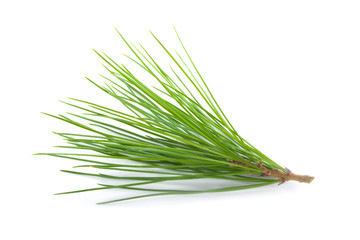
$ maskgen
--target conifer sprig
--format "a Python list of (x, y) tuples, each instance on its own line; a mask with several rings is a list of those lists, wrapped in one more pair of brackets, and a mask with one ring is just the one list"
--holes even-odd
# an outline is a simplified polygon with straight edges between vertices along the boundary
[[(154, 38), (167, 55), (172, 63), (171, 69), (167, 70), (160, 66), (143, 46), (136, 46), (128, 41), (118, 32), (132, 54), (128, 58), (150, 77), (158, 82), (158, 87), (150, 87), (147, 79), (139, 78), (124, 65), (120, 64), (104, 53), (95, 52), (104, 62), (110, 77), (102, 76), (105, 82), (104, 87), (89, 79), (92, 84), (118, 101), (129, 110), (128, 113), (113, 107), (103, 106), (95, 103), (74, 98), (69, 98), (69, 102), (64, 103), (84, 112), (84, 114), (67, 113), (66, 115), (57, 115), (45, 114), (79, 127), (89, 133), (55, 133), (67, 140), (68, 146), (58, 146), (65, 149), (82, 150), (78, 153), (39, 153), (47, 155), (79, 161), (85, 163), (75, 168), (89, 168), (100, 173), (62, 170), (66, 172), (81, 175), (94, 176), (104, 180), (109, 179), (118, 181), (118, 184), (99, 184), (99, 187), (62, 193), (61, 194), (110, 189), (138, 190), (145, 193), (139, 195), (103, 202), (108, 203), (153, 196), (179, 194), (188, 194), (231, 191), (253, 188), (291, 180), (303, 182), (311, 182), (313, 177), (297, 175), (277, 164), (241, 137), (224, 114), (195, 65), (179, 36), (175, 30), (186, 57), (176, 52), (172, 54), (157, 37), (151, 33)], [(217, 179), (229, 184), (224, 187), (194, 188), (191, 183), (200, 179)], [(177, 189), (175, 186), (177, 181), (188, 180), (185, 189)], [(173, 188), (163, 188), (158, 185), (164, 182), (174, 183)], [(123, 173), (134, 173), (129, 176)]]

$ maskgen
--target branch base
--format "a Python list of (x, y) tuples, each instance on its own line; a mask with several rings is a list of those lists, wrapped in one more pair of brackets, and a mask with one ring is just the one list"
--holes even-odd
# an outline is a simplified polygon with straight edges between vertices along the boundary
[[(259, 162), (257, 165), (262, 171), (261, 176), (265, 176), (274, 178), (278, 178), (280, 181), (279, 185), (280, 184), (290, 180), (295, 181), (307, 183), (311, 183), (314, 179), (314, 177), (313, 176), (305, 175), (299, 175), (294, 173), (285, 167), (286, 171), (286, 172), (281, 171), (277, 169), (271, 170), (262, 165), (263, 164)], [(238, 161), (227, 159), (227, 161), (231, 163), (249, 168), (254, 168), (251, 163), (247, 164)], [(233, 167), (235, 166), (231, 165), (229, 166)]]
[(277, 178), (280, 180), (280, 184), (290, 180), (295, 181), (307, 183), (311, 183), (314, 179), (314, 177), (313, 176), (305, 175), (299, 175), (294, 173), (285, 167), (286, 171), (287, 172), (283, 172), (277, 169), (271, 170), (270, 170), (265, 167), (260, 163), (258, 163), (257, 166), (264, 171), (262, 173), (261, 175), (270, 177)]

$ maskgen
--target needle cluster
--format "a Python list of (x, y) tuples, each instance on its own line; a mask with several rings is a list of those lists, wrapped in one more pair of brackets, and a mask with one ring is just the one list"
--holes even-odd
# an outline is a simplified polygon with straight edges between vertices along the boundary
[[(141, 194), (103, 202), (107, 203), (152, 196), (178, 194), (187, 194), (230, 191), (253, 188), (278, 183), (281, 179), (264, 176), (264, 168), (269, 171), (274, 170), (285, 173), (285, 169), (267, 157), (238, 134), (219, 106), (183, 44), (178, 34), (176, 33), (182, 47), (183, 56), (177, 52), (171, 53), (159, 39), (151, 33), (155, 40), (164, 51), (171, 62), (171, 68), (167, 70), (160, 66), (142, 45), (137, 46), (127, 41), (119, 32), (120, 36), (129, 49), (132, 55), (127, 57), (138, 67), (139, 71), (144, 71), (159, 84), (155, 87), (149, 86), (146, 79), (141, 79), (133, 72), (104, 53), (95, 52), (104, 62), (110, 77), (103, 77), (105, 82), (103, 86), (90, 79), (87, 79), (95, 86), (127, 108), (127, 112), (108, 106), (104, 106), (88, 101), (72, 98), (66, 104), (85, 112), (85, 114), (69, 113), (65, 115), (48, 115), (84, 129), (89, 134), (77, 133), (56, 133), (65, 139), (68, 145), (61, 148), (80, 150), (76, 153), (41, 153), (48, 155), (80, 161), (84, 163), (76, 168), (91, 168), (99, 173), (62, 170), (69, 173), (94, 176), (104, 180), (108, 179), (115, 180), (119, 184), (107, 184), (101, 183), (98, 187), (68, 192), (69, 193), (109, 189), (128, 189)], [(228, 180), (230, 185), (223, 187), (194, 188), (191, 182), (200, 179), (211, 179)], [(185, 189), (167, 188), (158, 187), (161, 182), (175, 182), (188, 179)], [(129, 176), (126, 172), (134, 173)]]

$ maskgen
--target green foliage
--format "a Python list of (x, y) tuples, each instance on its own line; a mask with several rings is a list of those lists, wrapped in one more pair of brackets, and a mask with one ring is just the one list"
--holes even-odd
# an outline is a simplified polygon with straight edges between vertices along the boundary
[[(60, 147), (68, 149), (82, 150), (78, 153), (40, 153), (47, 155), (80, 161), (86, 163), (76, 168), (89, 168), (103, 172), (98, 174), (76, 171), (63, 171), (69, 173), (92, 176), (119, 181), (119, 184), (101, 184), (96, 188), (80, 190), (66, 193), (70, 193), (109, 189), (122, 189), (142, 191), (146, 193), (110, 201), (106, 203), (159, 195), (184, 194), (231, 191), (259, 187), (279, 182), (279, 180), (261, 176), (262, 170), (256, 165), (261, 162), (268, 169), (285, 170), (255, 148), (238, 134), (219, 106), (179, 38), (185, 58), (176, 52), (173, 54), (151, 33), (159, 45), (169, 57), (172, 63), (171, 71), (166, 72), (141, 45), (137, 47), (129, 42), (119, 33), (121, 37), (134, 56), (126, 56), (141, 69), (158, 82), (159, 87), (150, 87), (145, 80), (139, 78), (125, 66), (116, 62), (106, 54), (95, 52), (105, 62), (105, 66), (111, 77), (104, 77), (106, 86), (101, 86), (89, 79), (92, 84), (118, 101), (129, 110), (129, 113), (87, 101), (71, 98), (66, 104), (85, 112), (86, 114), (48, 115), (86, 130), (89, 134), (56, 133), (65, 139), (69, 145)], [(202, 189), (191, 184), (198, 179), (210, 179), (227, 180), (228, 186), (219, 188), (215, 187)], [(176, 181), (187, 180), (186, 189), (176, 190)], [(174, 182), (173, 189), (164, 189), (158, 186), (163, 182)], [(135, 173), (132, 176), (124, 175), (125, 172)], [(111, 174), (104, 174), (110, 170)]]

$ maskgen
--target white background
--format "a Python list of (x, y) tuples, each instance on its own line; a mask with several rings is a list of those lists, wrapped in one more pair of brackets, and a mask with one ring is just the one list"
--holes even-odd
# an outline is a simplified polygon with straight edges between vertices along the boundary
[[(1, 239), (286, 239), (358, 239), (359, 211), (359, 129), (360, 31), (360, 1), (288, 1), (195, 1), (35, 1), (0, 1), (0, 60), (1, 148), (0, 201)], [(229, 193), (160, 197), (99, 206), (94, 203), (116, 196), (119, 192), (112, 193), (98, 192), (53, 197), (52, 193), (91, 187), (95, 179), (62, 173), (58, 169), (70, 169), (75, 163), (69, 160), (40, 156), (31, 156), (32, 153), (55, 151), (52, 147), (63, 142), (50, 131), (66, 129), (66, 125), (38, 112), (63, 113), (72, 109), (58, 102), (68, 97), (77, 97), (99, 102), (104, 95), (85, 80), (84, 75), (97, 79), (97, 74), (104, 72), (101, 62), (90, 49), (104, 51), (115, 57), (126, 51), (114, 29), (115, 26), (131, 41), (144, 43), (152, 52), (153, 40), (147, 30), (151, 30), (171, 48), (179, 48), (172, 27), (176, 26), (194, 59), (220, 104), (240, 134), (274, 160), (298, 173), (314, 175), (315, 179), (310, 185), (291, 182), (282, 185)]]

